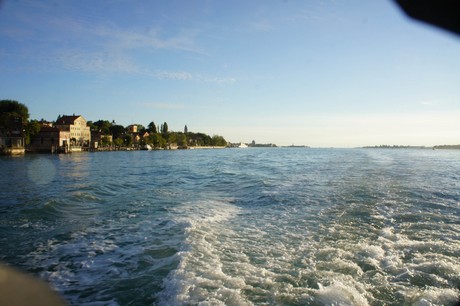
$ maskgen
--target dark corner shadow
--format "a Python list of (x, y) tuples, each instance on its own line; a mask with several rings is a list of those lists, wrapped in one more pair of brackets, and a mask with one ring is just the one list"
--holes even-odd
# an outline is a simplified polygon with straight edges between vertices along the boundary
[(460, 35), (460, 1), (456, 0), (394, 0), (408, 16), (415, 19), (438, 27), (449, 31), (457, 35)]
[(10, 267), (0, 264), (0, 305), (26, 305), (49, 306), (58, 306), (67, 305), (65, 301), (56, 293), (43, 281), (23, 273)]

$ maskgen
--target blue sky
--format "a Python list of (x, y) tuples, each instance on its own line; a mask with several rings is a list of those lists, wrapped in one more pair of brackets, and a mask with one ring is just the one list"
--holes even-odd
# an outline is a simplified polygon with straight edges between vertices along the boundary
[(4, 0), (0, 5), (0, 99), (13, 99), (28, 105), (32, 119), (55, 120), (59, 114), (81, 114), (88, 120), (108, 119), (123, 125), (167, 122), (171, 130), (182, 131), (186, 123), (190, 131), (221, 135), (233, 142), (275, 143), (279, 145), (299, 144), (322, 147), (346, 147), (387, 144), (427, 145), (460, 143), (460, 39), (452, 34), (407, 19), (393, 1), (325, 1), (215, 1), (211, 0), (185, 1), (58, 1)]

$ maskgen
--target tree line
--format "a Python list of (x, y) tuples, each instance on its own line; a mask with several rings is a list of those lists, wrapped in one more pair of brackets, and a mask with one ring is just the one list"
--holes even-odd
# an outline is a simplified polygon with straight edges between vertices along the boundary
[[(184, 127), (184, 131), (170, 131), (167, 122), (157, 125), (152, 121), (146, 127), (140, 124), (135, 124), (137, 132), (135, 133), (129, 131), (129, 127), (122, 126), (108, 120), (100, 120), (96, 121), (88, 121), (88, 125), (92, 132), (99, 132), (103, 135), (108, 135), (112, 136), (114, 146), (124, 146), (129, 147), (135, 145), (143, 146), (150, 145), (156, 148), (166, 148), (173, 144), (180, 148), (186, 148), (192, 146), (226, 146), (227, 142), (222, 136), (216, 135), (210, 136), (204, 133), (198, 133), (190, 132), (187, 126)], [(109, 139), (103, 136), (101, 145), (106, 146), (111, 145)], [(136, 143), (135, 134), (140, 135), (140, 139)], [(147, 132), (149, 136), (142, 137)]]
[[(157, 126), (152, 120), (145, 128), (142, 124), (137, 124), (137, 135), (143, 135), (148, 131), (148, 137), (142, 137), (137, 143), (135, 137), (135, 133), (129, 132), (128, 128), (107, 120), (99, 120), (97, 121), (88, 121), (87, 124), (92, 132), (100, 132), (102, 136), (102, 146), (114, 145), (119, 147), (123, 146), (130, 147), (134, 145), (142, 146), (147, 144), (157, 148), (165, 148), (173, 144), (178, 146), (178, 148), (186, 148), (190, 146), (226, 146), (227, 143), (224, 137), (218, 135), (210, 136), (204, 133), (195, 133), (189, 131), (186, 125), (183, 132), (178, 132), (170, 131), (167, 122)], [(40, 133), (41, 124), (44, 120), (29, 120), (29, 111), (26, 105), (14, 100), (0, 100), (0, 130), (5, 131), (6, 134), (11, 133), (11, 128), (19, 123), (22, 128), (22, 135), (25, 139), (26, 144), (30, 144), (30, 139)], [(110, 142), (110, 137), (106, 136), (111, 136), (113, 142)]]

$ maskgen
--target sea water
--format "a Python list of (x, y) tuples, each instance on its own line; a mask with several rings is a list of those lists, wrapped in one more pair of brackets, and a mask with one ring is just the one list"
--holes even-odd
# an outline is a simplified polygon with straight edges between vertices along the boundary
[(449, 305), (460, 299), (460, 151), (410, 149), (317, 149), (295, 148), (249, 148), (242, 149), (80, 153), (65, 155), (33, 155), (0, 158), (0, 261), (32, 274), (46, 281), (71, 304), (80, 305), (399, 305)]

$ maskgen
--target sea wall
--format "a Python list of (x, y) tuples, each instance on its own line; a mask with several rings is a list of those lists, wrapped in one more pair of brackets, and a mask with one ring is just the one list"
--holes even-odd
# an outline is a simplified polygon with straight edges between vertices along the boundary
[(25, 153), (25, 149), (23, 148), (13, 148), (3, 147), (5, 148), (0, 148), (0, 154), (3, 155), (24, 155)]

